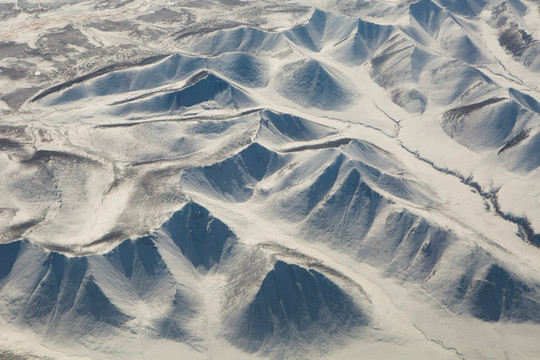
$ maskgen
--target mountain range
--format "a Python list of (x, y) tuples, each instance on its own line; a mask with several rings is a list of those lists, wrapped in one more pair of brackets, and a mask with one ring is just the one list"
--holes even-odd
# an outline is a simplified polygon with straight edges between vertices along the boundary
[(540, 354), (540, 181), (540, 5), (533, 0), (243, 1), (239, 0), (165, 1), (0, 0), (0, 287), (0, 359), (86, 359), (365, 358), (376, 359), (532, 359)]

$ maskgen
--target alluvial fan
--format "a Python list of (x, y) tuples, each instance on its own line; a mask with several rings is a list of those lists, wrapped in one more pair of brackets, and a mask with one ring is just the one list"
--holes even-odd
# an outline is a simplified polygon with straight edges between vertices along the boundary
[(159, 1), (0, 0), (0, 299), (0, 358), (13, 359), (228, 359), (249, 358), (424, 359), (532, 359), (540, 354), (540, 121), (540, 4), (532, 0), (239, 1), (235, 0)]

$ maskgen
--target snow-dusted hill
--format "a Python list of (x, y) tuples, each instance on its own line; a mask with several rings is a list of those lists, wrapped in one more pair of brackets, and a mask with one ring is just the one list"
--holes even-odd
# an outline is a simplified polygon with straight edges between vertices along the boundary
[(533, 0), (309, 1), (178, 1), (0, 1), (0, 286), (0, 358), (107, 359), (196, 359), (281, 358), (530, 359), (540, 356), (540, 120), (540, 5)]

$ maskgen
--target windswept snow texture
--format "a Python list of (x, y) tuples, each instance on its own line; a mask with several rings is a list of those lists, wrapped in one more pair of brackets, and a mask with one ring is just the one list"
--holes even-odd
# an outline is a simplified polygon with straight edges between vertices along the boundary
[(425, 0), (161, 1), (0, 0), (0, 358), (103, 359), (242, 359), (246, 358), (295, 359), (535, 359), (540, 352), (540, 5), (534, 0)]

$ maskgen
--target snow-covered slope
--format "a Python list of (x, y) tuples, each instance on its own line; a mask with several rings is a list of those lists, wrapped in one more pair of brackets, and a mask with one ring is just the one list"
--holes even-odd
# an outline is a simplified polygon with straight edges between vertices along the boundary
[(528, 359), (538, 357), (540, 328), (540, 56), (540, 6), (531, 0), (309, 1), (274, 2), (262, 1), (150, 2), (0, 1), (0, 321), (0, 356), (92, 359), (175, 358), (347, 358)]

